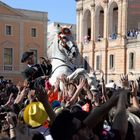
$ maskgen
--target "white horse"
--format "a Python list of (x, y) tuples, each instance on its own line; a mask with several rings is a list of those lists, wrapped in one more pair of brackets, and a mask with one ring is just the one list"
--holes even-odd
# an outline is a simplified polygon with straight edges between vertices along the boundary
[[(74, 69), (76, 68), (76, 64), (75, 64), (77, 57), (79, 54), (78, 48), (77, 47), (73, 39), (71, 32), (71, 25), (70, 27), (57, 25), (57, 27), (53, 34), (49, 36), (48, 41), (48, 51), (47, 51), (48, 56), (51, 60), (52, 67), (52, 71), (49, 82), (53, 85), (54, 85), (56, 81), (56, 79), (60, 77), (63, 73), (64, 74), (68, 76), (67, 78), (72, 79), (77, 78), (79, 74), (85, 75), (83, 76), (86, 78), (87, 78), (90, 84), (92, 83), (93, 79), (89, 77), (85, 70), (82, 68)], [(63, 88), (61, 87), (60, 87), (61, 89)]]
[(48, 49), (48, 56), (51, 60), (52, 67), (52, 71), (50, 80), (51, 84), (55, 85), (54, 84), (56, 80), (56, 78), (60, 77), (63, 74), (70, 75), (75, 70), (75, 66), (74, 61), (75, 61), (78, 54), (78, 49), (73, 39), (71, 32), (71, 27), (63, 27), (59, 25), (58, 25), (55, 31), (48, 39), (48, 44), (49, 42)]

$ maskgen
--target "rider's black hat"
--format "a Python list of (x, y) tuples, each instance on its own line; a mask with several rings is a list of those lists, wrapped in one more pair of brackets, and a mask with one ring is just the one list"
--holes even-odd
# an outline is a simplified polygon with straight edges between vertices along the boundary
[(23, 64), (29, 57), (29, 56), (33, 55), (33, 52), (24, 52), (22, 56), (21, 61)]

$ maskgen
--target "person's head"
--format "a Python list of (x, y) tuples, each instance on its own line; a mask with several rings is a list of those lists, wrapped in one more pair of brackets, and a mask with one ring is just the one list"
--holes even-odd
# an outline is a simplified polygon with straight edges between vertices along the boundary
[(75, 104), (71, 106), (70, 111), (73, 113), (80, 111), (82, 111), (82, 106), (79, 105), (79, 104)]
[[(87, 130), (87, 127), (82, 123), (83, 121), (87, 116), (87, 113), (86, 115), (84, 111), (84, 115), (81, 114), (83, 114), (83, 112), (82, 110), (80, 115), (80, 112), (72, 113), (71, 114), (69, 110), (63, 110), (56, 118), (51, 127), (50, 126), (50, 131), (53, 138), (53, 140), (91, 140), (90, 135), (89, 137), (89, 132), (90, 132), (88, 128)], [(81, 117), (82, 115), (83, 117)]]
[(37, 132), (33, 132), (32, 135), (31, 140), (45, 140), (44, 136), (39, 132), (35, 131)]
[(0, 76), (0, 79), (4, 79), (4, 76)]
[(22, 56), (21, 61), (23, 63), (30, 64), (34, 64), (34, 55), (33, 54), (35, 53), (31, 52), (24, 52)]

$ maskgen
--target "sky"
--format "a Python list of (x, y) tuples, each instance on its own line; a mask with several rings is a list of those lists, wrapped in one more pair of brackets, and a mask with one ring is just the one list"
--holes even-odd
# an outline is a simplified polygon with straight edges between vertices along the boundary
[(41, 11), (48, 12), (48, 18), (50, 21), (51, 22), (55, 21), (56, 22), (60, 22), (67, 23), (76, 24), (76, 4), (75, 0), (0, 0), (11, 7), (21, 9), (33, 10), (37, 11)]

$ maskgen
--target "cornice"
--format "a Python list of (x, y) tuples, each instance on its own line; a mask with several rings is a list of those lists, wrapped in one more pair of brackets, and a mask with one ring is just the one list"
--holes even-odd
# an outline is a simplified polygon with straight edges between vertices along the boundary
[(77, 2), (82, 1), (80, 0), (74, 0)]
[(1, 5), (6, 8), (10, 10), (10, 11), (14, 13), (18, 16), (24, 16), (24, 14), (18, 11), (14, 8), (11, 7), (3, 2), (0, 1), (0, 5)]

